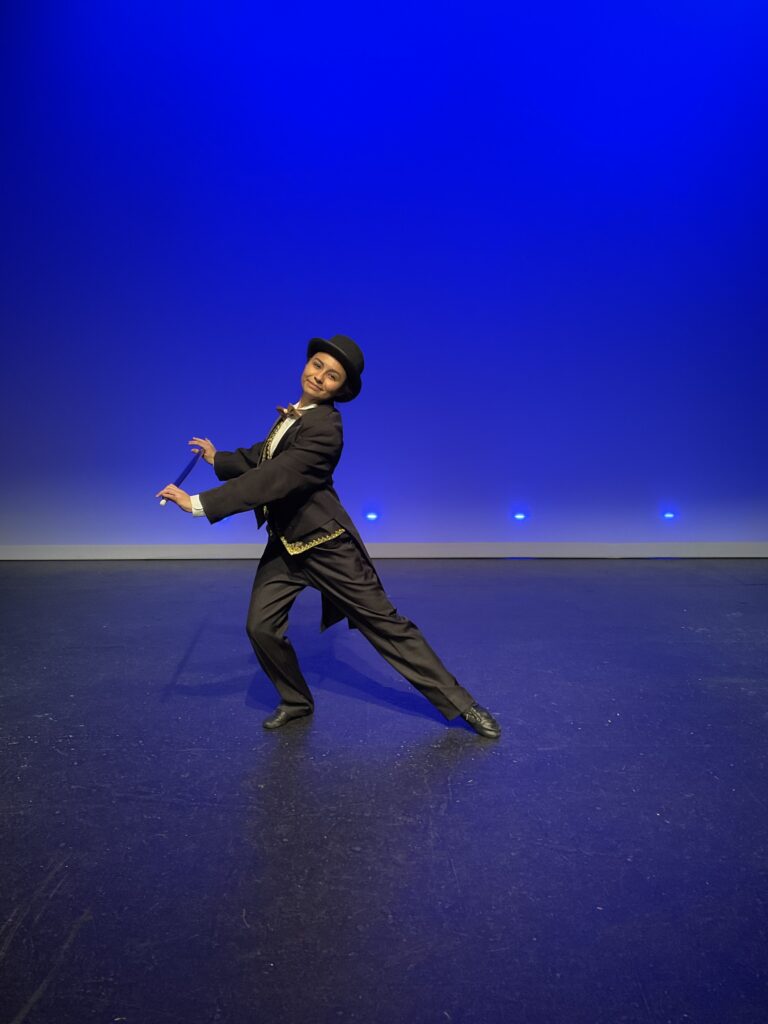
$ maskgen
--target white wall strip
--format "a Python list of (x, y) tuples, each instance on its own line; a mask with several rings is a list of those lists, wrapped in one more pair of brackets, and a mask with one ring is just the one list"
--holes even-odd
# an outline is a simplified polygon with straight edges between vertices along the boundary
[[(584, 542), (530, 542), (396, 543), (368, 543), (367, 548), (373, 558), (654, 558), (663, 557), (686, 558), (768, 558), (768, 542), (750, 542), (680, 542), (616, 543)], [(264, 550), (264, 544), (220, 544), (168, 545), (0, 545), (0, 560), (229, 559), (258, 559)]]

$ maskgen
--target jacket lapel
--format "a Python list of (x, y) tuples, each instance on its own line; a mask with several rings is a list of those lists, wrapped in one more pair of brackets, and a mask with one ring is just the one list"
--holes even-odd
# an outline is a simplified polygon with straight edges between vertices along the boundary
[[(291, 426), (284, 432), (279, 441), (272, 449), (272, 457), (279, 451), (282, 447), (287, 438), (289, 448), (296, 436), (297, 430), (297, 425), (301, 422), (301, 417), (293, 419)], [(268, 439), (281, 423), (283, 419), (282, 414), (273, 424), (267, 436)], [(266, 442), (262, 449), (258, 463), (259, 465), (266, 457)], [(331, 407), (336, 408), (332, 403), (328, 403)]]
[(272, 447), (272, 455), (273, 457), (283, 446), (286, 440), (289, 440), (289, 445), (293, 443), (293, 440), (296, 434), (296, 429), (297, 425), (300, 421), (300, 419), (294, 419), (293, 423), (288, 427), (281, 437), (278, 443)]
[[(267, 447), (274, 433), (282, 421), (283, 417), (279, 416), (270, 429), (264, 444), (260, 452), (259, 458), (257, 462), (257, 466), (261, 464), (266, 458), (266, 453)], [(272, 453), (274, 456), (274, 451)]]

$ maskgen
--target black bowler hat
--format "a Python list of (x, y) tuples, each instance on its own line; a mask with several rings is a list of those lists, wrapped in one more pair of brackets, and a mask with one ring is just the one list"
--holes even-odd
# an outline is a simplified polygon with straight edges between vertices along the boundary
[(350, 401), (359, 395), (362, 385), (361, 375), (364, 368), (364, 359), (362, 351), (353, 340), (346, 336), (337, 333), (327, 340), (320, 338), (314, 338), (309, 341), (307, 353), (307, 359), (318, 352), (325, 352), (336, 358), (346, 370), (347, 378), (339, 396), (334, 399), (340, 402)]

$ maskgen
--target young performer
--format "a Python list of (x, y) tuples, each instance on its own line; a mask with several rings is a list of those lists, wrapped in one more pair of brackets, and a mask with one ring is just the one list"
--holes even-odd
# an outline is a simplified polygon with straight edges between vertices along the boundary
[(375, 649), (449, 720), (461, 715), (480, 736), (497, 738), (501, 727), (488, 710), (480, 706), (447, 669), (414, 623), (399, 614), (388, 598), (363, 541), (333, 487), (332, 474), (343, 450), (342, 418), (335, 404), (352, 400), (361, 392), (364, 361), (360, 348), (344, 334), (310, 340), (301, 380), (301, 397), (297, 404), (278, 408), (281, 414), (264, 441), (233, 451), (217, 450), (208, 438), (193, 437), (188, 443), (201, 451), (223, 484), (192, 496), (171, 483), (155, 495), (173, 500), (183, 511), (206, 517), (211, 524), (239, 512), (254, 511), (258, 526), (267, 523), (268, 542), (260, 560), (252, 588), (246, 628), (257, 659), (279, 694), (280, 703), (263, 725), (271, 730), (314, 711), (314, 701), (286, 632), (288, 613), (300, 591), (309, 585), (320, 591), (322, 603), (321, 631), (346, 617), (350, 628), (358, 628)]

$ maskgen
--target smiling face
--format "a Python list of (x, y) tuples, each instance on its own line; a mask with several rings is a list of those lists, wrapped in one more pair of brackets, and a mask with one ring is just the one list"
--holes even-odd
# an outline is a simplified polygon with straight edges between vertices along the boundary
[(336, 394), (343, 389), (347, 375), (341, 363), (330, 354), (321, 351), (312, 355), (304, 367), (301, 380), (302, 388), (302, 394), (301, 405), (312, 404), (332, 400)]

